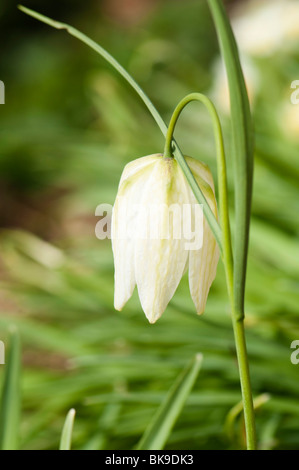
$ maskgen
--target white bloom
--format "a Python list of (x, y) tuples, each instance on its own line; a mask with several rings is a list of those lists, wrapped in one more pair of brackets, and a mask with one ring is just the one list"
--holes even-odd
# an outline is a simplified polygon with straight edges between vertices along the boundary
[[(199, 314), (204, 311), (209, 289), (215, 277), (219, 257), (218, 246), (204, 217), (203, 221), (202, 246), (198, 249), (186, 249), (186, 241), (183, 236), (177, 237), (172, 234), (182, 233), (182, 227), (186, 221), (187, 215), (179, 218), (175, 211), (170, 218), (167, 212), (157, 210), (162, 205), (169, 208), (174, 205), (181, 207), (188, 205), (191, 209), (191, 222), (195, 222), (196, 209), (200, 207), (179, 166), (175, 159), (165, 159), (160, 153), (137, 159), (128, 164), (123, 171), (112, 215), (112, 244), (115, 268), (115, 291), (114, 304), (116, 309), (120, 310), (131, 296), (136, 283), (142, 307), (149, 321), (153, 323), (161, 316), (176, 290), (184, 272), (189, 266), (189, 285), (192, 298)], [(216, 217), (217, 211), (212, 175), (207, 165), (186, 156), (187, 162)], [(149, 232), (154, 222), (159, 225), (159, 234), (167, 226), (170, 230), (170, 237), (151, 237)], [(151, 207), (151, 221), (148, 220), (148, 207)]]

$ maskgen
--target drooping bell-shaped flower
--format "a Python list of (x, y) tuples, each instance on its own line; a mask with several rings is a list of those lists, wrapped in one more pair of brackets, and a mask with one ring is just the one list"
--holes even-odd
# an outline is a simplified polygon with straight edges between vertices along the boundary
[[(189, 268), (189, 283), (191, 295), (198, 314), (203, 313), (210, 287), (215, 277), (219, 256), (218, 248), (214, 237), (198, 203), (177, 161), (173, 158), (165, 158), (159, 153), (134, 160), (126, 166), (122, 174), (112, 216), (112, 244), (115, 268), (115, 286), (114, 305), (117, 310), (121, 310), (132, 294), (136, 283), (142, 307), (150, 323), (154, 323), (162, 314), (174, 294), (185, 271)], [(206, 165), (190, 157), (185, 157), (187, 162), (216, 218), (217, 210), (212, 174)]]

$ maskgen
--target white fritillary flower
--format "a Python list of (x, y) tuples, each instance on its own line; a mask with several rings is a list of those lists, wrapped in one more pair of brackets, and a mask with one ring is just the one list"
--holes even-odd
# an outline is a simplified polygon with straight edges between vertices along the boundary
[[(189, 268), (189, 283), (191, 295), (198, 314), (203, 313), (210, 287), (215, 277), (219, 256), (218, 248), (214, 237), (198, 203), (177, 161), (173, 158), (165, 158), (160, 154), (154, 154), (133, 161), (126, 166), (122, 174), (112, 215), (112, 244), (115, 268), (115, 288), (114, 305), (117, 310), (121, 310), (132, 294), (136, 283), (142, 307), (150, 323), (154, 323), (163, 313), (174, 294), (185, 271)], [(212, 176), (208, 166), (190, 157), (185, 157), (187, 162), (213, 213), (217, 218), (217, 209)]]

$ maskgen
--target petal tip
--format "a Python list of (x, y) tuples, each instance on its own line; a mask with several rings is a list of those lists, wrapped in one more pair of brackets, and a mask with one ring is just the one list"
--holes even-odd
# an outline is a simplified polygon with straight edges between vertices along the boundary
[(118, 311), (122, 311), (123, 306), (119, 306), (114, 304), (114, 309)]
[(204, 308), (202, 309), (201, 309), (197, 311), (197, 315), (200, 316), (204, 314), (205, 308)]
[(145, 312), (146, 317), (150, 324), (152, 324), (156, 323), (158, 319), (162, 316), (163, 312), (161, 313), (162, 312), (156, 313), (151, 313), (153, 312), (147, 313)]
[(114, 309), (118, 311), (122, 311), (123, 308), (126, 303), (127, 300), (123, 299), (118, 299), (116, 296), (114, 299)]

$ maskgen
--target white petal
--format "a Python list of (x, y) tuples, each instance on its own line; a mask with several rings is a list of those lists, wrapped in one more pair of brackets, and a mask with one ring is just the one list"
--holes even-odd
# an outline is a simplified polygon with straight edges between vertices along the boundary
[[(176, 203), (180, 205), (187, 202), (187, 192), (183, 191), (185, 187), (181, 170), (178, 171), (178, 164), (174, 159), (162, 160), (156, 163), (144, 190), (144, 196), (141, 202), (144, 208), (150, 208), (150, 216), (146, 210), (140, 212), (138, 223), (140, 231), (139, 235), (143, 232), (143, 239), (140, 235), (136, 241), (135, 258), (135, 274), (138, 291), (142, 307), (149, 321), (153, 323), (161, 316), (176, 290), (184, 271), (188, 254), (184, 247), (184, 241), (180, 235), (182, 228), (182, 217), (169, 217), (167, 212), (159, 219), (162, 207), (166, 209), (171, 205)], [(153, 238), (152, 228), (159, 228), (162, 232), (167, 226), (169, 220), (169, 237), (165, 239), (166, 233), (160, 233), (159, 237)]]
[(212, 174), (208, 166), (204, 163), (191, 157), (185, 156), (185, 159), (187, 163), (195, 177), (203, 179), (213, 190), (214, 192), (214, 183)]
[(200, 314), (204, 312), (210, 287), (216, 275), (217, 268), (219, 257), (219, 251), (214, 237), (205, 219), (204, 218), (203, 226), (204, 224), (203, 243), (202, 249), (197, 251), (190, 251), (189, 256), (189, 282), (190, 292), (198, 314)]
[[(142, 196), (143, 190), (150, 173), (150, 164), (154, 163), (155, 159), (148, 159), (145, 166), (145, 160), (141, 158), (140, 166), (138, 160), (133, 162), (125, 167), (123, 174), (125, 177), (121, 179), (118, 192), (115, 203), (113, 208), (111, 226), (111, 235), (115, 272), (114, 305), (116, 310), (121, 310), (132, 294), (135, 286), (135, 277), (134, 256), (135, 242), (131, 235), (134, 234), (134, 229), (138, 214), (138, 202)], [(128, 171), (128, 166), (134, 167), (134, 171)]]
[(150, 165), (156, 162), (161, 158), (162, 158), (162, 154), (152, 154), (154, 155), (150, 155), (136, 159), (128, 163), (125, 167), (121, 176), (120, 182), (119, 184), (119, 188), (125, 180), (127, 180), (135, 175), (139, 173), (149, 165)]
[[(203, 225), (203, 242), (201, 250), (190, 250), (189, 255), (189, 282), (190, 292), (198, 314), (204, 313), (209, 290), (216, 274), (219, 257), (219, 250), (213, 234), (204, 216)], [(211, 172), (207, 166), (187, 156), (186, 159), (203, 193), (215, 216), (217, 217), (217, 208), (214, 193), (214, 185)], [(195, 198), (191, 190), (189, 196), (191, 201), (196, 202)]]

